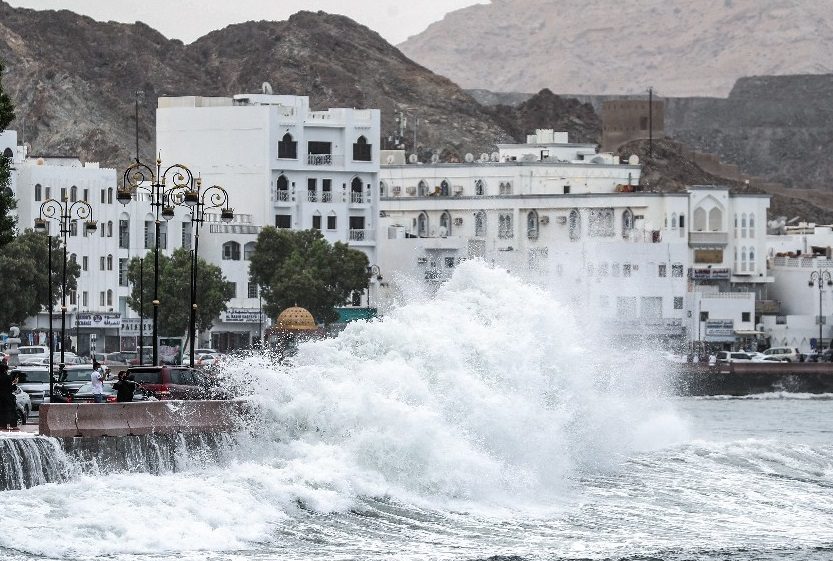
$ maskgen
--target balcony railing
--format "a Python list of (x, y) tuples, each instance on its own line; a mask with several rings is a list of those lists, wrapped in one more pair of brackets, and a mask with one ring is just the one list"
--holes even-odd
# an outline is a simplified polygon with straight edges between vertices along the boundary
[(318, 199), (317, 194), (315, 191), (308, 191), (307, 196), (307, 201), (310, 202), (317, 202)]
[(364, 201), (364, 194), (361, 192), (357, 192), (353, 191), (352, 193), (351, 191), (351, 203), (363, 203)]
[(374, 231), (371, 229), (349, 229), (349, 240), (359, 242), (370, 242), (374, 240)]
[(728, 232), (689, 232), (689, 245), (726, 245), (728, 242)]
[(332, 202), (332, 192), (326, 191), (322, 192), (322, 196), (321, 199), (323, 203), (328, 203)]
[(278, 190), (276, 194), (276, 200), (279, 201), (289, 201), (289, 191), (287, 190)]
[(308, 154), (308, 165), (313, 166), (343, 165), (344, 155), (323, 154)]

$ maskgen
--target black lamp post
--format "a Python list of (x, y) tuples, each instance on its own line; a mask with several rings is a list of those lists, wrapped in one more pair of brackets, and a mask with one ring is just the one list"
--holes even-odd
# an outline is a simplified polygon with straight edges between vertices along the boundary
[[(35, 221), (35, 230), (48, 233), (47, 220), (58, 222), (59, 226), (59, 233), (63, 239), (63, 261), (61, 289), (61, 346), (59, 368), (59, 377), (62, 376), (65, 364), (66, 328), (66, 300), (67, 240), (72, 224), (75, 220), (84, 220), (84, 227), (89, 232), (94, 232), (97, 228), (96, 222), (91, 220), (92, 208), (86, 201), (70, 201), (65, 199), (61, 201), (51, 198), (44, 201), (40, 207), (39, 217)], [(49, 295), (50, 331), (50, 370), (52, 360), (51, 305), (51, 291)], [(48, 270), (50, 291), (52, 274), (51, 265), (51, 239), (47, 236), (50, 246), (50, 257), (48, 265)], [(54, 379), (50, 371), (50, 399), (51, 399), (54, 387)]]
[[(158, 323), (159, 303), (158, 294), (160, 229), (161, 219), (170, 220), (174, 214), (171, 202), (177, 190), (189, 191), (193, 189), (194, 178), (192, 173), (186, 166), (179, 164), (174, 164), (163, 170), (161, 160), (157, 159), (155, 163), (155, 170), (137, 159), (136, 163), (127, 168), (124, 174), (122, 187), (117, 190), (117, 200), (124, 206), (132, 200), (133, 192), (140, 189), (150, 194), (150, 203), (155, 213), (154, 274), (152, 348), (152, 365), (158, 365)], [(172, 185), (167, 188), (168, 180)]]
[(205, 219), (206, 210), (221, 208), (220, 220), (226, 223), (231, 222), (234, 217), (233, 209), (228, 207), (228, 193), (223, 187), (216, 185), (211, 186), (202, 191), (201, 186), (201, 181), (198, 177), (194, 188), (183, 193), (179, 192), (171, 199), (174, 204), (189, 207), (191, 211), (191, 222), (194, 239), (191, 264), (190, 308), (189, 337), (190, 344), (189, 357), (190, 366), (194, 368), (195, 354), (195, 349), (197, 301), (197, 286), (199, 233)]
[(824, 285), (833, 286), (833, 277), (828, 270), (820, 271), (811, 272), (808, 284), (811, 287), (817, 285), (819, 293), (819, 314), (818, 318), (819, 330), (819, 337), (816, 350), (820, 356), (822, 349), (823, 322), (822, 309), (822, 297)]

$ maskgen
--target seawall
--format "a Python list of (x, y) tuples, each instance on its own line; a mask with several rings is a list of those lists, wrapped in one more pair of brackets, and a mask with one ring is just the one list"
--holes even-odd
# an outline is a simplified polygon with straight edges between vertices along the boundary
[(731, 395), (737, 396), (780, 391), (799, 393), (833, 393), (833, 363), (725, 363), (714, 367), (701, 364), (682, 364), (676, 379), (676, 389), (678, 394), (685, 396)]

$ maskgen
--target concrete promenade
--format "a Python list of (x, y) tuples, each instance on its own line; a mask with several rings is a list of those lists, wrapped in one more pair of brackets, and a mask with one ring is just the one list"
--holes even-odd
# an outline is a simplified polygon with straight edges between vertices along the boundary
[(39, 412), (39, 435), (65, 438), (72, 437), (135, 436), (153, 434), (193, 433), (204, 433), (228, 431), (240, 427), (250, 412), (249, 403), (242, 401), (165, 401), (89, 404), (43, 404)]

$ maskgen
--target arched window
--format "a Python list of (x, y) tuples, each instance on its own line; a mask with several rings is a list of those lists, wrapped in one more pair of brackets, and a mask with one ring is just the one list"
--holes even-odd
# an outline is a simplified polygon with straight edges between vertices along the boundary
[(627, 238), (634, 227), (634, 217), (633, 213), (630, 209), (626, 209), (623, 213), (622, 218), (622, 232), (623, 238)]
[(534, 209), (528, 213), (527, 218), (527, 231), (528, 239), (533, 240), (538, 239), (539, 221), (538, 213)]
[(697, 208), (694, 212), (693, 227), (695, 231), (700, 232), (704, 231), (706, 228), (706, 211), (702, 208)]
[(714, 207), (709, 212), (708, 218), (709, 222), (709, 231), (715, 232), (722, 230), (722, 212), (720, 208)]
[(755, 263), (755, 251), (754, 247), (750, 247), (749, 252), (749, 271), (751, 272), (755, 272), (756, 268)]
[(351, 183), (351, 202), (356, 203), (363, 203), (363, 187), (362, 180), (358, 177), (354, 177)]
[(73, 220), (70, 224), (70, 231), (69, 233), (71, 237), (77, 236), (78, 228), (78, 226), (77, 221)]
[(108, 288), (107, 293), (107, 306), (113, 306), (113, 290)]
[(112, 187), (107, 189), (107, 203), (109, 204), (113, 204), (113, 189)]
[(451, 220), (449, 212), (443, 212), (440, 217), (440, 224), (439, 235), (442, 237), (446, 237), (451, 235)]
[(77, 186), (73, 185), (72, 185), (70, 189), (70, 201), (72, 202), (76, 202), (77, 200)]
[(475, 182), (475, 195), (480, 196), (484, 195), (485, 191), (485, 184), (483, 180), (478, 178)]
[(77, 263), (77, 254), (73, 253), (71, 254), (70, 255), (70, 262), (75, 263)]
[(240, 260), (240, 244), (234, 241), (230, 241), (223, 244), (222, 249), (222, 260)]
[(383, 197), (387, 196), (387, 186), (385, 182), (384, 181), (380, 181), (379, 186), (379, 197)]
[(569, 236), (571, 241), (578, 241), (581, 237), (581, 219), (579, 211), (576, 208), (570, 211), (568, 220), (569, 228)]
[(108, 254), (107, 259), (107, 268), (108, 272), (113, 270), (113, 258), (112, 254)]
[(449, 184), (447, 180), (443, 180), (440, 185), (440, 195), (443, 196), (448, 196), (450, 192)]
[(749, 216), (749, 238), (755, 238), (755, 216), (752, 212)]
[(676, 213), (672, 213), (671, 222), (671, 228), (672, 230), (676, 230), (677, 228), (677, 215)]
[(421, 180), (418, 184), (418, 188), (417, 195), (420, 197), (424, 197), (428, 195), (428, 187), (427, 183), (423, 180)]
[(41, 201), (42, 199), (42, 188), (41, 184), (36, 184), (35, 187), (35, 201)]
[(107, 237), (113, 237), (113, 223), (112, 221), (108, 221), (107, 224)]
[(277, 201), (289, 201), (289, 184), (288, 180), (285, 175), (280, 175), (277, 180), (276, 187), (277, 185)]
[(738, 253), (738, 248), (736, 245), (734, 248), (734, 268), (736, 271), (739, 270)]
[(487, 217), (485, 211), (480, 211), (475, 214), (475, 236), (480, 237), (486, 236), (487, 226)]
[(286, 133), (278, 144), (278, 158), (293, 159), (297, 159), (297, 142), (293, 140), (292, 134)]
[(747, 269), (747, 248), (744, 246), (741, 251), (741, 271), (746, 273)]
[(746, 238), (747, 236), (747, 216), (744, 212), (741, 216), (741, 238)]
[(417, 219), (417, 233), (418, 237), (427, 237), (428, 233), (428, 217), (426, 213), (422, 212), (419, 215)]
[[(254, 250), (255, 252), (256, 242), (247, 242), (244, 246), (244, 260), (250, 260)], [(320, 230), (320, 223), (318, 228)], [(319, 216), (320, 218), (320, 213)]]
[(4, 150), (3, 155), (4, 157), (9, 159), (13, 158), (13, 152), (11, 148), (9, 147), (8, 147)]
[(366, 138), (361, 135), (353, 145), (353, 161), (361, 161), (370, 162), (372, 159), (372, 145), (368, 143)]

